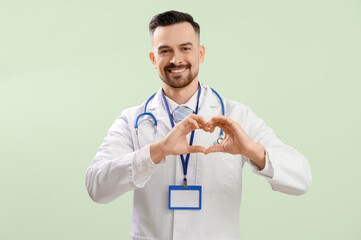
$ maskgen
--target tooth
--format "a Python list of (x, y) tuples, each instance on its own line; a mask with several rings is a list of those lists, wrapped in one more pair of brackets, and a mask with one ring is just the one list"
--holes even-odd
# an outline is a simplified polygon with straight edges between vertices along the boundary
[(181, 69), (179, 70), (171, 70), (171, 72), (176, 72), (176, 73), (184, 71), (186, 69)]

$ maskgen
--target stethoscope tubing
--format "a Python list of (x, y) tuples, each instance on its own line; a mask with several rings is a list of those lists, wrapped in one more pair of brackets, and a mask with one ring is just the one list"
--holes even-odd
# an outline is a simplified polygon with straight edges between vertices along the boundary
[[(146, 115), (150, 116), (152, 118), (154, 127), (157, 127), (157, 121), (155, 117), (151, 112), (147, 112), (147, 107), (150, 101), (153, 99), (157, 92), (156, 92), (147, 100), (144, 108), (144, 112), (138, 115), (136, 119), (134, 127), (136, 131), (137, 134), (138, 130), (138, 123), (140, 118)], [(220, 95), (212, 88), (211, 87), (212, 92), (217, 96), (220, 101), (222, 110), (222, 115), (225, 116), (225, 110), (224, 103)], [(218, 140), (217, 138), (217, 143), (221, 143), (220, 142), (219, 140), (223, 140), (223, 138), (221, 137)], [(222, 136), (223, 136), (223, 131), (221, 128), (220, 136)]]

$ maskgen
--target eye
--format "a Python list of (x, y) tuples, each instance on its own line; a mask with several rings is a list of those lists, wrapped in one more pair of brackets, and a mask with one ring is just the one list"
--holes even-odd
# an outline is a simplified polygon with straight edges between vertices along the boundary
[(169, 52), (169, 50), (168, 50), (164, 49), (166, 50), (162, 50), (161, 49), (160, 54), (165, 54)]
[(188, 47), (184, 47), (183, 50), (187, 51), (192, 50)]

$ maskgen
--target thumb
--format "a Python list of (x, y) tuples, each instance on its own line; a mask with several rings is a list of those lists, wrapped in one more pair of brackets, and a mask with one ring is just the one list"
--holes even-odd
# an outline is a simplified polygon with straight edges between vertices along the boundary
[(205, 153), (206, 151), (206, 149), (204, 147), (196, 145), (197, 146), (189, 146), (188, 149), (188, 153), (200, 153), (198, 152)]
[(224, 152), (224, 149), (222, 145), (216, 145), (212, 146), (206, 149), (205, 155), (206, 154), (208, 154), (214, 152)]

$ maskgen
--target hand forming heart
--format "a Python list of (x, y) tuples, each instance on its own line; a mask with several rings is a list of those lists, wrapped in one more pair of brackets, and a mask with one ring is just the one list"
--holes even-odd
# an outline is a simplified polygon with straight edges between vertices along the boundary
[[(158, 142), (151, 144), (150, 149), (151, 153), (151, 157), (154, 163), (158, 163), (163, 158), (168, 155), (176, 155), (201, 152), (201, 153), (208, 154), (214, 152), (224, 152), (234, 154), (241, 154), (253, 160), (262, 170), (264, 166), (264, 157), (265, 149), (262, 145), (253, 141), (243, 130), (239, 124), (228, 117), (222, 115), (218, 115), (214, 117), (207, 122), (202, 116), (191, 114), (186, 118), (175, 126), (163, 139)], [(209, 147), (207, 149), (202, 146), (190, 146), (186, 137), (191, 131), (198, 129), (202, 129), (207, 132), (213, 132), (217, 126), (225, 132), (225, 137), (221, 144)]]

